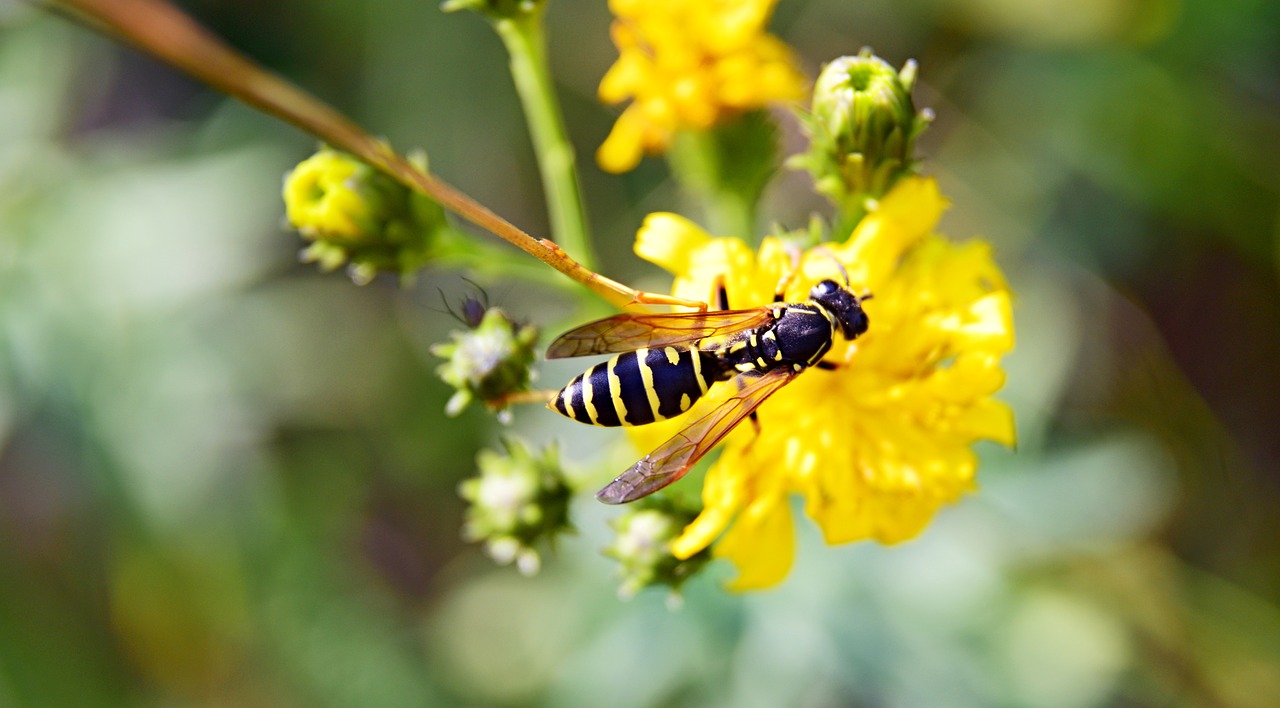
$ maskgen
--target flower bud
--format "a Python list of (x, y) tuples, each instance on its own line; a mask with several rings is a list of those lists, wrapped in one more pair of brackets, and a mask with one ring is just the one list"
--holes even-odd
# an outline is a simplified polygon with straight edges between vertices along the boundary
[(349, 154), (326, 147), (296, 166), (285, 178), (283, 193), (288, 223), (312, 243), (300, 254), (303, 261), (318, 263), (322, 270), (329, 271), (347, 263), (352, 279), (361, 284), (367, 283), (379, 270), (409, 276), (427, 261), (437, 233), (447, 227), (443, 211), (439, 205)]
[(916, 76), (916, 64), (909, 60), (900, 72), (864, 48), (857, 56), (837, 58), (824, 68), (815, 84), (812, 111), (807, 121), (812, 143), (809, 151), (795, 162), (812, 172), (816, 188), (839, 206), (847, 220), (854, 220), (863, 213), (868, 199), (876, 199), (884, 195), (897, 179), (914, 169), (914, 141), (932, 119), (930, 110), (917, 112), (913, 104), (912, 91)]
[(686, 508), (666, 497), (657, 494), (636, 503), (625, 514), (610, 522), (617, 534), (613, 543), (603, 550), (604, 554), (619, 561), (623, 581), (618, 594), (627, 600), (645, 587), (657, 585), (668, 585), (676, 596), (684, 581), (701, 569), (710, 558), (710, 549), (704, 549), (686, 560), (677, 559), (671, 552), (671, 543), (696, 516), (698, 512)]
[[(512, 321), (500, 308), (489, 308), (469, 330), (451, 332), (451, 342), (432, 346), (431, 353), (448, 360), (437, 368), (437, 374), (456, 391), (446, 405), (446, 415), (457, 416), (474, 400), (479, 400), (493, 408), (502, 410), (509, 395), (526, 390), (534, 376), (531, 367), (535, 359), (534, 347), (538, 334), (536, 327)], [(468, 317), (475, 317), (476, 311), (464, 304), (464, 311)]]
[(477, 459), (480, 474), (459, 484), (459, 495), (468, 502), (462, 533), (468, 541), (484, 542), (486, 551), (497, 563), (505, 565), (514, 562), (523, 575), (537, 574), (541, 564), (541, 557), (536, 547), (542, 541), (552, 542), (558, 533), (573, 529), (568, 520), (568, 504), (571, 493), (558, 462), (558, 452), (553, 445), (536, 456), (525, 444), (513, 439), (503, 439), (504, 453), (486, 450), (480, 452)]

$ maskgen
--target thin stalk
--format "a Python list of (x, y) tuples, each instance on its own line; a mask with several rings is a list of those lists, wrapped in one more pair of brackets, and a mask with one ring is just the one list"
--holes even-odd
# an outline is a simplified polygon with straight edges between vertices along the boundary
[(350, 152), (409, 187), (423, 193), (457, 215), (489, 231), (544, 262), (616, 306), (627, 307), (639, 303), (687, 305), (688, 301), (640, 292), (598, 274), (580, 264), (552, 241), (533, 237), (447, 183), (414, 167), (409, 161), (327, 104), (253, 63), (165, 0), (50, 0), (50, 6), (63, 9), (94, 27), (108, 31), (210, 86), (293, 125), (335, 147)]
[(544, 23), (544, 4), (513, 18), (497, 18), (493, 23), (509, 54), (511, 73), (527, 119), (545, 191), (552, 231), (558, 241), (587, 268), (593, 268), (594, 259), (576, 166), (575, 152), (568, 138), (547, 57)]

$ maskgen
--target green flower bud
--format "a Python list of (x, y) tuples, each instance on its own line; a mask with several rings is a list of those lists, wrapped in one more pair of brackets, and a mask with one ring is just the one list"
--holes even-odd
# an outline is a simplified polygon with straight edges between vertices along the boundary
[[(361, 161), (352, 155), (325, 147), (296, 166), (285, 178), (283, 193), (288, 223), (311, 243), (301, 254), (303, 262), (316, 262), (322, 270), (331, 271), (347, 263), (352, 280), (360, 284), (368, 283), (379, 271), (390, 271), (407, 278), (428, 261), (437, 235), (448, 226), (443, 211), (438, 204)], [(425, 160), (420, 157), (415, 160), (425, 171)]]
[(475, 399), (504, 413), (509, 395), (526, 390), (535, 376), (531, 367), (535, 359), (534, 347), (538, 336), (536, 327), (514, 322), (499, 308), (489, 308), (470, 330), (451, 332), (451, 342), (432, 346), (431, 353), (448, 360), (437, 369), (437, 374), (456, 391), (446, 405), (446, 415), (457, 416)]
[(611, 525), (617, 534), (614, 542), (603, 551), (605, 555), (619, 561), (623, 581), (619, 589), (619, 596), (628, 599), (647, 586), (666, 585), (672, 589), (673, 598), (678, 598), (681, 585), (705, 565), (711, 556), (708, 548), (686, 560), (677, 559), (671, 552), (670, 544), (697, 515), (697, 511), (686, 508), (664, 496), (654, 495), (634, 504), (626, 513), (612, 521)]
[(558, 533), (572, 530), (568, 517), (568, 505), (571, 493), (559, 464), (557, 448), (550, 446), (539, 456), (518, 440), (504, 439), (505, 454), (487, 450), (478, 453), (479, 476), (464, 480), (459, 486), (459, 495), (469, 503), (462, 531), (467, 541), (484, 542), (487, 553), (500, 565), (514, 563), (524, 575), (535, 575), (541, 567), (541, 557), (536, 547), (543, 540), (552, 543)]
[(817, 190), (833, 200), (841, 210), (844, 222), (854, 222), (865, 212), (867, 201), (883, 196), (899, 177), (915, 171), (914, 141), (933, 118), (930, 110), (916, 111), (912, 97), (917, 65), (909, 60), (900, 72), (865, 48), (856, 56), (838, 58), (824, 68), (815, 84), (811, 116), (806, 121), (811, 137), (810, 151), (792, 163), (808, 169), (813, 176)]

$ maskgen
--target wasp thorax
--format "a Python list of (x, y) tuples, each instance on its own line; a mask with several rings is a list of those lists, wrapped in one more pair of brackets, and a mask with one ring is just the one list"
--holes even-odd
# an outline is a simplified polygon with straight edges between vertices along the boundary
[(866, 332), (870, 323), (860, 304), (860, 299), (847, 288), (830, 279), (821, 281), (811, 289), (810, 298), (834, 316), (840, 327), (841, 333), (845, 338), (851, 340)]

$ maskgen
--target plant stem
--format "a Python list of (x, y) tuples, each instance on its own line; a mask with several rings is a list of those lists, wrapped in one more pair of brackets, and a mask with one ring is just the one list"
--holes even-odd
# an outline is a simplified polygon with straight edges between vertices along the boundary
[(574, 150), (568, 139), (548, 62), (543, 18), (545, 5), (539, 5), (534, 9), (511, 18), (497, 18), (492, 23), (509, 52), (512, 76), (526, 115), (545, 191), (552, 231), (558, 241), (587, 268), (592, 268), (595, 261), (585, 216)]

